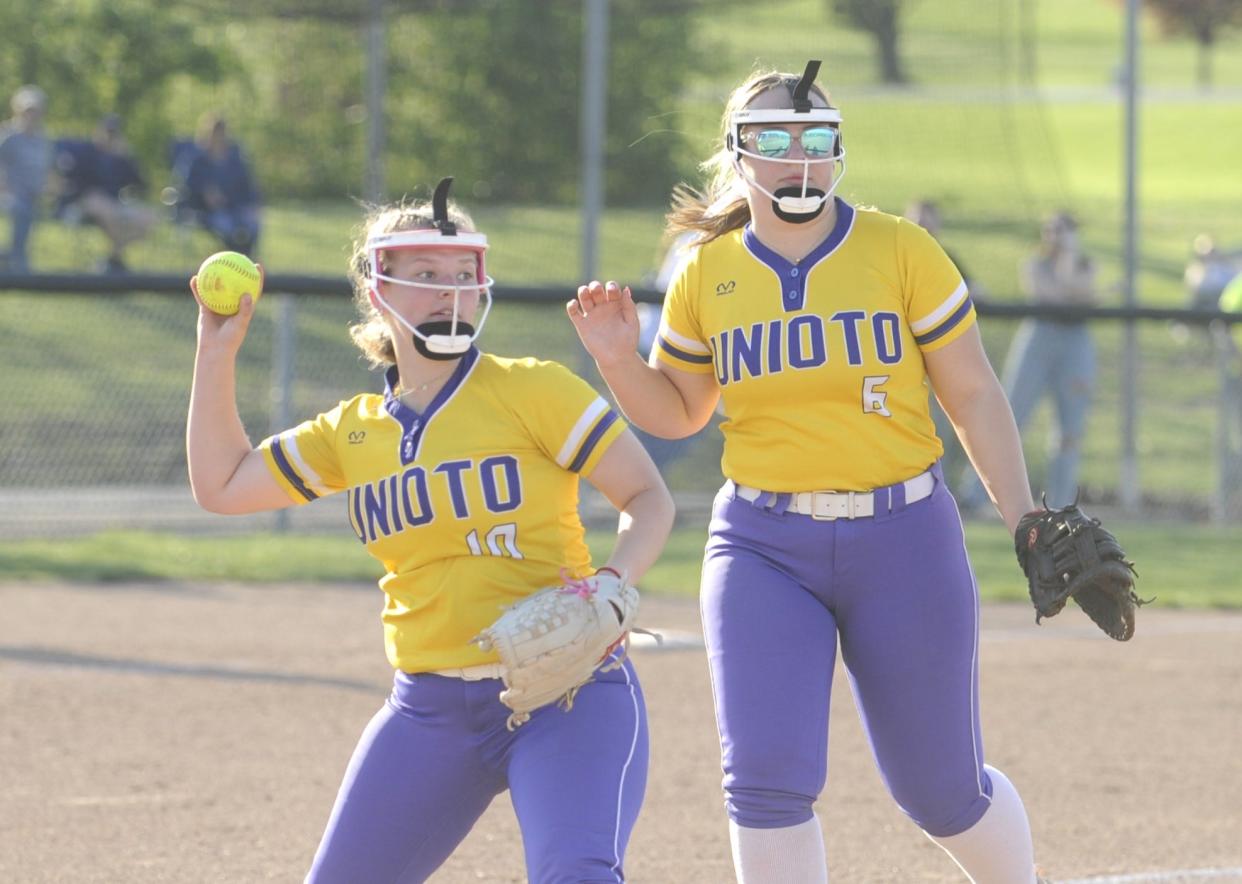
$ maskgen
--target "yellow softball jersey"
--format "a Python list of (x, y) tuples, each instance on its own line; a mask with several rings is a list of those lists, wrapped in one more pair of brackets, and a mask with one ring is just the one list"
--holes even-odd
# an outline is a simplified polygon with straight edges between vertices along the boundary
[(944, 453), (930, 416), (923, 354), (954, 341), (975, 323), (975, 311), (960, 273), (933, 238), (915, 223), (873, 210), (858, 209), (836, 199), (837, 220), (828, 238), (797, 264), (787, 260), (759, 242), (749, 225), (694, 249), (667, 291), (655, 357), (667, 366), (690, 372), (715, 372), (725, 410), (723, 473), (734, 481), (770, 491), (867, 490), (899, 482), (923, 471)]
[(394, 667), (411, 672), (478, 665), (497, 660), (468, 641), (497, 618), (504, 607), (542, 587), (561, 582), (562, 568), (579, 577), (590, 572), (590, 558), (578, 512), (578, 476), (590, 473), (625, 427), (613, 409), (586, 383), (557, 363), (495, 357), (472, 348), (423, 414), (415, 413), (392, 395), (398, 379), (395, 367), (389, 370), (385, 394), (363, 394), (260, 444), (269, 469), (295, 502), (303, 503), (334, 492), (347, 491), (348, 518), (356, 536), (387, 570), (379, 584), (386, 595), (383, 619), (387, 654)]

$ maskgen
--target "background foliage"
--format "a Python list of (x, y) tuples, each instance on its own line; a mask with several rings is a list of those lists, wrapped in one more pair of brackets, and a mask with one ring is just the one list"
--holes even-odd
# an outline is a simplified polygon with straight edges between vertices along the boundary
[[(199, 113), (209, 109), (223, 110), (260, 164), (266, 192), (284, 198), (337, 198), (360, 191), (366, 127), (363, 21), (367, 3), (308, 5), (285, 2), (156, 4), (143, 0), (14, 0), (0, 9), (0, 29), (28, 37), (0, 61), (0, 84), (39, 83), (51, 96), (53, 129), (87, 131), (104, 112), (125, 117), (129, 139), (150, 168), (166, 165), (169, 139), (191, 133)], [(571, 203), (577, 195), (583, 4), (576, 2), (523, 3), (473, 0), (458, 3), (386, 2), (388, 177), (395, 182), (435, 180), (444, 168), (454, 169), (465, 192), (503, 202)], [(691, 70), (704, 71), (701, 43), (685, 40), (691, 14), (705, 3), (613, 0), (609, 25), (608, 198), (620, 204), (663, 200), (679, 174), (676, 157), (685, 152), (679, 137), (648, 138), (675, 105)]]
[[(908, 0), (900, 5), (902, 85), (883, 84), (872, 33), (846, 24), (834, 0), (769, 0), (763, 3), (613, 0), (609, 35), (608, 204), (600, 225), (600, 277), (644, 283), (660, 258), (662, 217), (671, 180), (694, 180), (696, 163), (711, 152), (724, 96), (754, 65), (800, 71), (809, 57), (826, 59), (821, 77), (846, 115), (848, 170), (839, 192), (848, 200), (899, 214), (916, 196), (937, 200), (944, 216), (943, 242), (970, 272), (976, 297), (1017, 300), (1017, 265), (1036, 240), (1042, 213), (1066, 206), (1080, 215), (1085, 246), (1099, 259), (1106, 306), (1118, 304), (1121, 273), (1121, 13), (1115, 0)], [(133, 0), (14, 0), (0, 7), (0, 27), (17, 36), (0, 59), (0, 93), (34, 79), (50, 92), (52, 135), (84, 134), (104, 111), (121, 110), (154, 184), (167, 180), (166, 138), (188, 133), (202, 110), (223, 108), (256, 166), (267, 200), (260, 257), (270, 273), (340, 274), (359, 209), (365, 138), (363, 0), (189, 0), (171, 7)], [(576, 0), (387, 0), (387, 177), (393, 197), (454, 171), (460, 197), (490, 237), (489, 269), (502, 286), (539, 286), (567, 295), (579, 281), (582, 210), (577, 204), (581, 3)], [(0, 508), (14, 514), (0, 529), (35, 536), (107, 523), (174, 525), (159, 495), (185, 495), (183, 426), (194, 317), (187, 300), (139, 294), (111, 296), (4, 293), (0, 305), (20, 322), (0, 325), (0, 372), (10, 393), (0, 399)], [(1242, 93), (1242, 34), (1220, 28), (1211, 89), (1200, 85), (1196, 39), (1167, 30), (1149, 10), (1141, 31), (1139, 302), (1163, 307), (1186, 304), (1182, 275), (1194, 235), (1209, 232), (1226, 248), (1242, 248), (1242, 179), (1235, 172)], [(1214, 441), (1223, 430), (1220, 368), (1201, 330), (1146, 322), (1140, 326), (1139, 470), (1145, 511), (1201, 519), (1221, 488), (1242, 507), (1242, 465), (1216, 461)], [(265, 301), (243, 355), (243, 414), (254, 439), (270, 431), (272, 345), (277, 328), (297, 328), (295, 420), (376, 384), (346, 340), (349, 304), (301, 296), (292, 323)], [(1119, 496), (1121, 324), (1101, 321), (1093, 331), (1100, 346), (1101, 384), (1083, 451), (1084, 500), (1105, 507)], [(500, 298), (484, 346), (503, 355), (535, 353), (567, 363), (599, 383), (556, 304), (519, 304)], [(217, 245), (207, 234), (166, 219), (126, 255), (135, 270), (189, 274)], [(48, 222), (36, 227), (32, 258), (39, 270), (87, 271), (105, 252), (100, 231)], [(665, 472), (682, 501), (709, 499), (719, 480), (719, 433), (709, 428)], [(1033, 483), (1042, 482), (1049, 414), (1041, 410), (1023, 434)], [(1015, 323), (986, 317), (980, 326), (993, 364), (1002, 364)], [(140, 487), (152, 494), (127, 508), (102, 495)], [(196, 530), (221, 530), (190, 506)]]

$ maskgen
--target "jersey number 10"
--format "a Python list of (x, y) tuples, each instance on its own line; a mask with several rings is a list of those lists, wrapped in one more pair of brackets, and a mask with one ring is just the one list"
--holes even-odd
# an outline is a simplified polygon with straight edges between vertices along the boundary
[(477, 530), (472, 529), (465, 537), (466, 543), (472, 555), (479, 556), (499, 556), (520, 559), (525, 558), (517, 547), (516, 540), (517, 527), (515, 523), (504, 523), (492, 527), (485, 536), (481, 545)]

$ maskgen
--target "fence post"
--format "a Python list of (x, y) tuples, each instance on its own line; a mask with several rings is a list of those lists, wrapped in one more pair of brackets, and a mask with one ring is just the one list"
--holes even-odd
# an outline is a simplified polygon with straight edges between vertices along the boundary
[[(296, 310), (293, 295), (284, 292), (271, 295), (276, 301), (274, 317), (273, 342), (269, 412), (269, 434), (275, 434), (289, 427), (292, 416), (292, 403), (296, 338)], [(289, 508), (275, 510), (273, 528), (277, 533), (286, 533), (289, 528)]]
[[(1138, 305), (1137, 276), (1139, 267), (1138, 206), (1138, 168), (1139, 58), (1138, 20), (1141, 0), (1126, 0), (1124, 59), (1124, 201), (1122, 289), (1124, 305), (1129, 309)], [(1139, 348), (1136, 320), (1127, 317), (1124, 326), (1121, 380), (1121, 408), (1122, 430), (1119, 483), (1119, 498), (1123, 509), (1129, 513), (1137, 512), (1142, 504), (1137, 448)]]
[[(608, 48), (609, 0), (585, 0), (583, 26), (579, 132), (581, 159), (580, 179), (581, 241), (579, 280), (584, 284), (596, 279), (599, 273), (599, 230), (606, 198), (605, 153), (608, 89)], [(585, 348), (578, 348), (579, 372), (591, 378), (594, 365)]]

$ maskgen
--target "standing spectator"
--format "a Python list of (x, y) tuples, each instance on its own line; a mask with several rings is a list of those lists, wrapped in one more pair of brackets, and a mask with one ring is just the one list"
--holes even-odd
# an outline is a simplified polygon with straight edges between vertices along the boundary
[[(1223, 421), (1228, 448), (1232, 455), (1238, 477), (1242, 480), (1242, 322), (1228, 326), (1214, 321), (1210, 329), (1221, 379), (1224, 410)], [(1236, 274), (1224, 287), (1217, 306), (1223, 311), (1242, 314), (1242, 274)], [(1239, 487), (1236, 481), (1232, 487)]]
[(43, 127), (47, 101), (45, 93), (38, 86), (26, 85), (17, 90), (11, 98), (12, 118), (0, 126), (0, 198), (11, 216), (11, 245), (4, 262), (10, 270), (24, 272), (29, 269), (28, 242), (38, 211), (38, 202), (45, 188), (51, 161), (51, 148)]
[(1220, 310), (1235, 313), (1242, 313), (1242, 274), (1234, 276), (1224, 288), (1220, 296), (1218, 305)]
[(247, 163), (238, 144), (231, 139), (226, 121), (217, 114), (206, 114), (200, 120), (196, 140), (197, 149), (189, 152), (185, 168), (178, 173), (187, 188), (186, 206), (194, 211), (200, 223), (231, 249), (253, 256), (260, 231), (260, 196)]
[(109, 239), (110, 251), (101, 269), (107, 272), (124, 272), (128, 269), (123, 256), (124, 248), (147, 235), (155, 220), (153, 209), (137, 201), (138, 194), (145, 190), (146, 183), (123, 135), (120, 116), (109, 114), (102, 119), (94, 132), (92, 140), (93, 148), (87, 156), (80, 174), (83, 191), (79, 201), (84, 218), (98, 225)]
[[(1048, 507), (1062, 507), (1076, 500), (1081, 449), (1096, 375), (1095, 347), (1086, 321), (1082, 319), (1040, 317), (1023, 320), (1015, 334), (1003, 371), (1003, 379), (1017, 425), (1021, 428), (1045, 394), (1053, 396), (1057, 429), (1050, 440), (1045, 488)], [(1077, 221), (1066, 211), (1051, 215), (1043, 224), (1040, 250), (1021, 264), (1020, 283), (1027, 298), (1033, 305), (1060, 306), (1092, 306), (1097, 302), (1096, 262), (1080, 249)], [(961, 495), (963, 510), (984, 506), (984, 495), (976, 477), (970, 476)]]
[[(973, 479), (974, 472), (954, 430), (952, 423), (933, 394), (930, 398), (930, 410), (937, 434), (944, 444), (944, 453), (941, 459), (945, 476), (958, 476), (964, 472)], [(919, 199), (910, 202), (907, 206), (904, 217), (920, 226), (939, 242), (941, 237), (942, 217), (938, 204), (929, 199)], [(971, 297), (976, 303), (986, 298), (982, 285), (970, 274), (954, 252), (947, 249), (941, 242), (941, 248), (957, 268), (970, 292)], [(980, 485), (976, 491), (981, 503), (984, 496)]]

